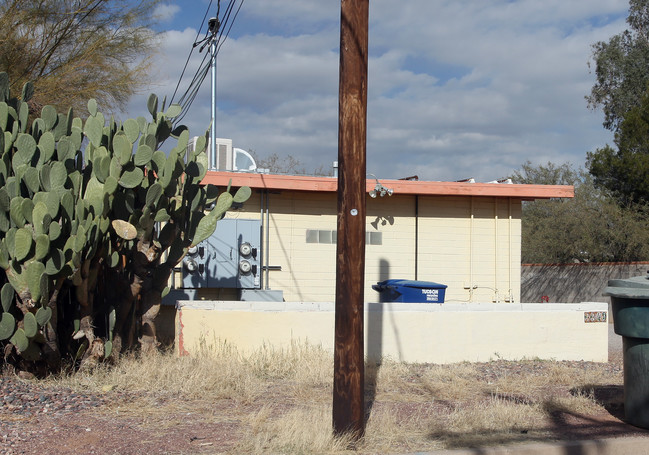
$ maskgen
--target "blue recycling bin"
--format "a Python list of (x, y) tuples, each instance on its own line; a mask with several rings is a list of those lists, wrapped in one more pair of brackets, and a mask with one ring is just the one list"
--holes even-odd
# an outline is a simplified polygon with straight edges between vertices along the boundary
[(443, 303), (447, 286), (445, 285), (433, 282), (399, 279), (391, 279), (376, 283), (372, 288), (379, 293), (379, 302), (385, 302), (424, 303)]

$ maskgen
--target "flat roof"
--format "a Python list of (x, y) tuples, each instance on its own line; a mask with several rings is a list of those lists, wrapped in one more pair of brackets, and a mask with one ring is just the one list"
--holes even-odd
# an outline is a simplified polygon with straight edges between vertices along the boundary
[[(510, 197), (528, 200), (556, 198), (574, 198), (574, 187), (570, 185), (543, 185), (491, 183), (446, 182), (379, 179), (380, 183), (385, 187), (393, 190), (395, 195), (450, 196)], [(202, 183), (220, 186), (227, 186), (230, 182), (234, 187), (247, 186), (253, 189), (305, 191), (330, 192), (337, 192), (337, 177), (322, 177), (291, 175), (269, 174), (246, 172), (208, 171)], [(367, 177), (366, 191), (370, 192), (376, 186), (376, 180), (372, 177)]]

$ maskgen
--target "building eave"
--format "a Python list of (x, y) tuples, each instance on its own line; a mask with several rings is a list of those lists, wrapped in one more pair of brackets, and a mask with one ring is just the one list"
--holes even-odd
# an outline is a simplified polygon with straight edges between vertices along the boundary
[[(516, 198), (526, 200), (558, 198), (574, 198), (574, 187), (570, 185), (542, 185), (491, 183), (447, 182), (427, 181), (414, 181), (379, 179), (382, 185), (393, 190), (395, 195), (444, 196), (466, 196)], [(236, 187), (247, 186), (253, 189), (276, 191), (337, 192), (337, 178), (238, 172), (216, 171), (209, 171), (201, 183), (214, 185), (223, 187), (229, 184)], [(366, 191), (370, 192), (376, 186), (376, 179), (367, 177)]]

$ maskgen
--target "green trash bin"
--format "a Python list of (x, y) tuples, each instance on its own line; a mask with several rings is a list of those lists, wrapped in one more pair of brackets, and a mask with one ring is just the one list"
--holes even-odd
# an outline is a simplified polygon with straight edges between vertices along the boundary
[(644, 428), (649, 428), (649, 275), (624, 279), (609, 280), (604, 295), (611, 296), (612, 312), (615, 333), (623, 337), (624, 400), (625, 419), (630, 424)]

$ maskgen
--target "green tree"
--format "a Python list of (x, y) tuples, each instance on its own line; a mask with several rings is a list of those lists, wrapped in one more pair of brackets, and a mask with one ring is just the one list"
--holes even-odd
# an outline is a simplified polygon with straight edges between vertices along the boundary
[(594, 179), (594, 183), (599, 187), (608, 189), (621, 205), (636, 204), (644, 204), (649, 202), (649, 91), (641, 99), (639, 105), (632, 108), (626, 113), (615, 135), (615, 149), (609, 145), (587, 154), (587, 166)]
[(601, 41), (594, 44), (592, 56), (595, 66), (596, 82), (591, 90), (591, 94), (586, 97), (590, 108), (602, 108), (605, 115), (603, 126), (612, 131), (616, 131), (628, 111), (638, 104), (646, 90), (649, 79), (649, 73), (647, 69), (649, 65), (649, 3), (645, 0), (630, 0), (629, 15), (627, 19), (629, 29), (610, 38), (607, 42)]
[(150, 27), (154, 18), (153, 9), (160, 0), (1, 0), (0, 5), (0, 71), (8, 73), (12, 91), (19, 93), (26, 82), (32, 81), (35, 89), (34, 95), (30, 101), (30, 111), (38, 114), (43, 106), (52, 105), (62, 112), (71, 107), (80, 112), (85, 112), (86, 101), (92, 97), (109, 110), (122, 109), (133, 94), (149, 80), (147, 72), (152, 54), (156, 47), (156, 36)]
[(534, 166), (528, 161), (511, 178), (515, 183), (538, 184), (570, 184), (575, 186), (575, 197), (571, 199), (538, 200), (524, 203), (522, 217), (522, 263), (533, 263), (609, 262), (643, 260), (649, 259), (649, 230), (646, 229), (648, 212), (646, 207), (638, 204), (622, 207), (604, 190), (598, 189), (594, 184), (593, 178), (583, 169), (576, 169), (569, 163), (558, 165), (551, 163), (544, 165)]

